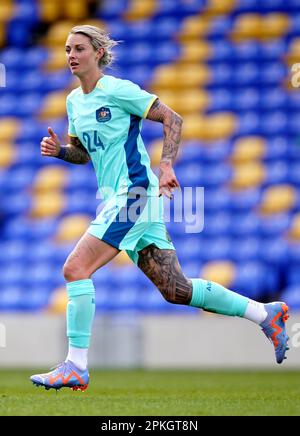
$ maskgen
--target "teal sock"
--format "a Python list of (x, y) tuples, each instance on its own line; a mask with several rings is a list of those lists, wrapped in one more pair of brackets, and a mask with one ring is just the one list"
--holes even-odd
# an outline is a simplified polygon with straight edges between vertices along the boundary
[(95, 289), (92, 280), (86, 279), (67, 283), (68, 302), (67, 309), (67, 335), (69, 339), (69, 345), (78, 348), (88, 348), (90, 343), (91, 331), (95, 310)]
[(210, 312), (231, 316), (236, 316), (243, 317), (245, 313), (248, 303), (248, 298), (244, 297), (227, 289), (221, 285), (214, 282), (200, 279), (192, 279), (193, 289), (192, 298), (189, 306), (198, 307)]

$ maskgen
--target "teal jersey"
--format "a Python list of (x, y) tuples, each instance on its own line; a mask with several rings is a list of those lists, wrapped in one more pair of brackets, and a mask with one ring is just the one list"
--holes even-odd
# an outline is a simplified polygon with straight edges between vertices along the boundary
[(159, 181), (150, 166), (150, 159), (141, 136), (142, 119), (146, 117), (151, 106), (157, 96), (149, 93), (130, 81), (119, 79), (109, 75), (104, 75), (97, 83), (96, 87), (88, 94), (84, 94), (80, 86), (68, 95), (66, 104), (69, 123), (69, 135), (78, 137), (90, 156), (95, 169), (100, 194), (105, 201), (115, 195), (121, 195), (140, 188), (148, 195), (158, 195)]

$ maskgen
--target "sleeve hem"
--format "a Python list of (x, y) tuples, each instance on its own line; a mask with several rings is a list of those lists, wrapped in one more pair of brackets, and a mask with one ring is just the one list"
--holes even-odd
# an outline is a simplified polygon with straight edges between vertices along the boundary
[(145, 110), (142, 117), (143, 118), (145, 119), (146, 118), (151, 107), (154, 102), (158, 97), (155, 95), (153, 95), (153, 96)]

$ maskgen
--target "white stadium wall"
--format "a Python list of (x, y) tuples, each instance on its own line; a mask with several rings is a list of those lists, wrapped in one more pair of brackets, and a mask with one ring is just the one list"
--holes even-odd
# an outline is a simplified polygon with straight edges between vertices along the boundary
[[(90, 355), (90, 366), (102, 368), (189, 368), (193, 369), (210, 368), (281, 368), (274, 361), (273, 347), (255, 324), (239, 318), (232, 318), (210, 314), (194, 315), (146, 315), (141, 316), (128, 313), (120, 315), (100, 316), (95, 319)], [(63, 360), (66, 354), (65, 321), (64, 317), (46, 314), (0, 314), (0, 364), (1, 368), (18, 367), (38, 367), (46, 369)], [(293, 313), (288, 324), (288, 332), (290, 336), (290, 349), (287, 360), (284, 364), (284, 368), (300, 368), (300, 313)]]

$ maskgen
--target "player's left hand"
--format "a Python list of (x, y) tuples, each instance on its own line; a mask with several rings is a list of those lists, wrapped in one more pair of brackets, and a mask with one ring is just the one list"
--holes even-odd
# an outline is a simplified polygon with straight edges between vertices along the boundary
[(169, 199), (173, 198), (172, 192), (173, 194), (174, 189), (178, 188), (181, 189), (178, 181), (175, 174), (172, 164), (167, 162), (161, 162), (159, 168), (159, 196), (164, 195), (162, 194), (166, 195)]

